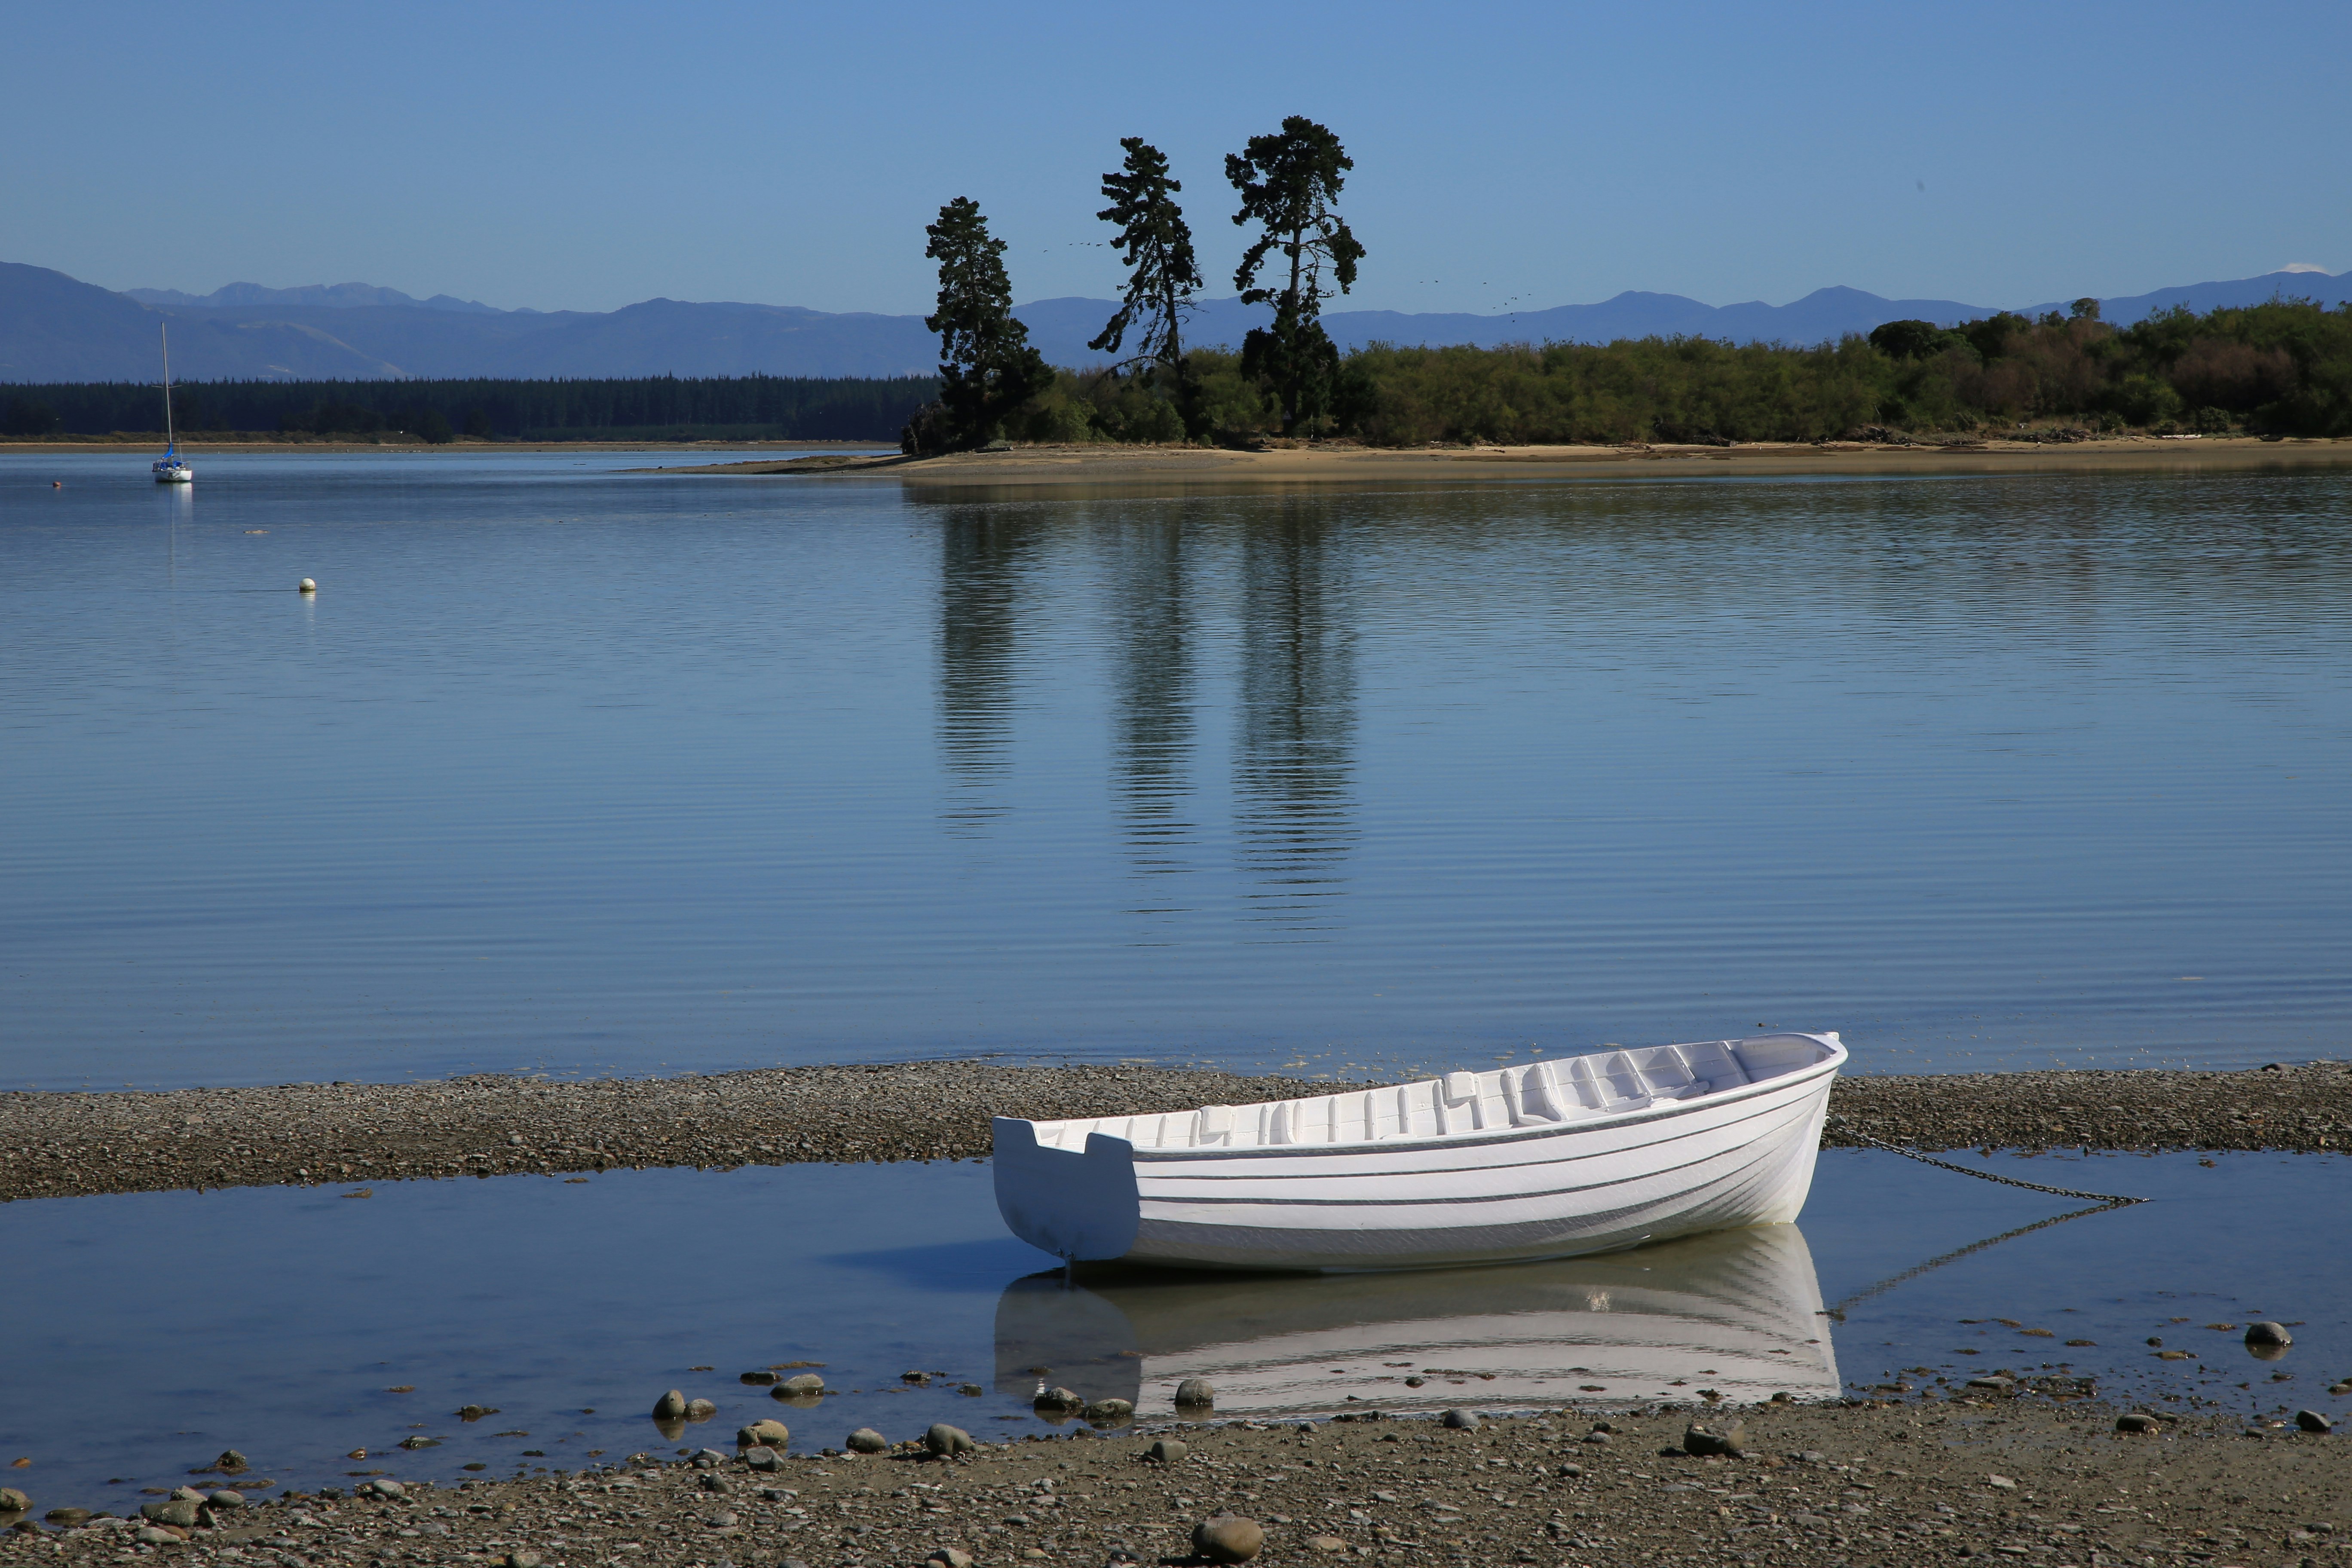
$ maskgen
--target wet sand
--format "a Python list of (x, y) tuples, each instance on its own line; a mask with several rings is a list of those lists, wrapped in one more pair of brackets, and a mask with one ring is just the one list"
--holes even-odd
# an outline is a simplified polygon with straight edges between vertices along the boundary
[(1505, 447), (1385, 449), (1335, 443), (1248, 451), (1174, 447), (1043, 446), (917, 458), (900, 456), (810, 458), (629, 470), (716, 477), (893, 480), (915, 488), (1098, 486), (1153, 492), (1295, 484), (1353, 485), (1458, 480), (1624, 479), (1676, 477), (1864, 476), (2175, 472), (2352, 468), (2352, 440), (2116, 437), (2063, 444), (1997, 439), (1958, 444), (1761, 443), (1733, 446)]
[[(1175, 1563), (1190, 1561), (1192, 1528), (1223, 1511), (1261, 1526), (1264, 1564), (1360, 1561), (1401, 1564), (1907, 1564), (1963, 1560), (2032, 1562), (2064, 1568), (2173, 1563), (2317, 1567), (2352, 1560), (2352, 1489), (2346, 1442), (2284, 1425), (2201, 1415), (2163, 1420), (2152, 1435), (2118, 1434), (2115, 1410), (2091, 1403), (1953, 1391), (1948, 1395), (1721, 1412), (1660, 1406), (1603, 1417), (1567, 1411), (1485, 1420), (1475, 1431), (1370, 1415), (1326, 1422), (1118, 1429), (994, 1445), (947, 1460), (907, 1451), (855, 1457), (811, 1451), (846, 1435), (793, 1433), (790, 1455), (747, 1465), (730, 1441), (684, 1460), (670, 1445), (579, 1475), (397, 1488), (396, 1499), (289, 1495), (195, 1510), (199, 1522), (166, 1530), (141, 1521), (73, 1520), (62, 1531), (33, 1522), (57, 1500), (32, 1495), (33, 1513), (0, 1542), (0, 1563), (121, 1563), (146, 1555), (193, 1562), (277, 1565), (498, 1563), (518, 1568), (642, 1563), (832, 1568), (835, 1564)], [(1743, 1456), (1693, 1458), (1679, 1452), (1688, 1424), (1743, 1416)], [(1144, 1457), (1155, 1432), (1188, 1445), (1173, 1464)], [(237, 1483), (218, 1475), (189, 1478), (208, 1490)], [(1596, 1418), (1614, 1428), (1603, 1443), (1589, 1440)]]
[[(990, 1153), (992, 1114), (1045, 1119), (1152, 1112), (1329, 1092), (1337, 1083), (1135, 1066), (1017, 1067), (988, 1062), (944, 1061), (761, 1070), (679, 1079), (563, 1081), (488, 1076), (397, 1085), (328, 1084), (152, 1092), (0, 1094), (0, 1200), (88, 1194), (660, 1167), (980, 1158)], [(2241, 1072), (2091, 1071), (1843, 1078), (1834, 1089), (1827, 1145), (1871, 1138), (1932, 1150), (1980, 1146), (2023, 1149), (2342, 1151), (2352, 1147), (2352, 1063), (2326, 1062)]]

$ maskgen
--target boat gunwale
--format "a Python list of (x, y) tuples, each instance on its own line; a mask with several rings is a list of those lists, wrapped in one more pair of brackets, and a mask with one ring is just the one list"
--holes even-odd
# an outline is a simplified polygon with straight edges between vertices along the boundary
[[(1821, 1060), (1762, 1080), (1670, 1103), (1559, 1121), (1461, 1134), (1450, 1133), (1306, 1144), (1255, 1144), (1240, 1146), (1171, 1148), (1140, 1145), (1109, 1133), (1091, 1131), (1087, 1136), (1128, 1144), (1131, 1158), (1140, 1163), (1269, 1157), (1326, 1157), (1377, 1151), (1481, 1147), (1601, 1129), (1640, 1125), (1781, 1090), (1825, 1075), (1833, 1077), (1850, 1053), (1842, 1042), (1826, 1041), (1820, 1034), (1790, 1031), (1822, 1045), (1830, 1054)], [(1238, 1111), (1331, 1098), (1326, 1095), (1249, 1103), (1230, 1108)], [(1382, 1089), (1409, 1088), (1423, 1082), (1444, 1082), (1443, 1076), (1397, 1085), (1373, 1086), (1361, 1089), (1333, 1090), (1333, 1094), (1378, 1092)], [(1112, 1116), (1028, 1122), (1033, 1131), (1073, 1122), (1119, 1120)]]

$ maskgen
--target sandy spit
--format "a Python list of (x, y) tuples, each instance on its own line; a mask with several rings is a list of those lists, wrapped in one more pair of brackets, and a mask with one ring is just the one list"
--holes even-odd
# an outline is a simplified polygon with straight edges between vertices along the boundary
[[(1129, 1429), (982, 1446), (960, 1458), (819, 1453), (794, 1433), (792, 1457), (747, 1465), (730, 1446), (689, 1458), (649, 1455), (576, 1475), (402, 1488), (396, 1499), (289, 1495), (205, 1510), (199, 1524), (175, 1532), (108, 1518), (73, 1521), (61, 1531), (35, 1523), (47, 1499), (0, 1542), (0, 1563), (115, 1563), (151, 1554), (170, 1561), (278, 1564), (500, 1563), (512, 1568), (740, 1563), (778, 1568), (924, 1563), (1184, 1563), (1194, 1525), (1223, 1510), (1263, 1527), (1261, 1563), (1538, 1564), (1586, 1568), (1628, 1563), (1910, 1565), (1961, 1560), (2088, 1565), (2180, 1562), (2313, 1567), (2352, 1555), (2352, 1498), (2346, 1442), (2272, 1423), (2200, 1415), (2163, 1419), (2150, 1435), (2119, 1435), (2114, 1410), (2093, 1404), (1952, 1392), (1949, 1397), (1748, 1410), (1740, 1458), (1690, 1458), (1678, 1451), (1689, 1422), (1728, 1418), (1668, 1406), (1609, 1416), (1606, 1441), (1590, 1441), (1595, 1417), (1567, 1411), (1486, 1420), (1475, 1431), (1368, 1415), (1329, 1422)], [(1144, 1457), (1155, 1431), (1181, 1438), (1190, 1451), (1169, 1465)]]
[(892, 480), (912, 488), (1013, 489), (1099, 486), (1127, 493), (1189, 493), (1291, 484), (1358, 486), (1443, 481), (1755, 477), (2179, 472), (2352, 467), (2352, 439), (2168, 438), (2122, 437), (2060, 444), (1996, 439), (1948, 446), (1848, 443), (1752, 443), (1726, 447), (1677, 446), (1371, 448), (1339, 443), (1244, 451), (1177, 447), (1034, 446), (997, 453), (962, 453), (929, 458), (826, 456), (625, 471), (715, 477)]
[[(391, 1085), (340, 1083), (152, 1092), (0, 1094), (0, 1201), (69, 1194), (640, 1168), (972, 1158), (989, 1153), (992, 1114), (1048, 1119), (1160, 1111), (1328, 1092), (1334, 1083), (1136, 1066), (1013, 1067), (981, 1061), (777, 1068), (680, 1079), (564, 1081), (492, 1076)], [(2316, 1063), (2242, 1072), (2095, 1071), (1844, 1078), (1835, 1089), (1828, 1145), (1852, 1142), (1847, 1131), (1931, 1150), (1975, 1146), (2119, 1150), (2352, 1149), (2352, 1063)]]

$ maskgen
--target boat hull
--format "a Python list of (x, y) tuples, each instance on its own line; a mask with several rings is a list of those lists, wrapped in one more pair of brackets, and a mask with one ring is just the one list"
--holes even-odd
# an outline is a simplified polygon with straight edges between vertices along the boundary
[(1423, 1268), (1596, 1254), (1713, 1230), (1794, 1221), (1808, 1196), (1831, 1085), (1845, 1053), (1832, 1043), (1820, 1063), (1727, 1092), (1553, 1126), (1334, 1146), (1281, 1145), (1234, 1149), (1147, 1149), (1094, 1131), (1080, 1152), (1041, 1145), (1034, 1123), (1003, 1117), (995, 1121), (996, 1186), (1001, 1210), (1016, 1235), (1062, 1258), (1224, 1268), (1340, 1271)]

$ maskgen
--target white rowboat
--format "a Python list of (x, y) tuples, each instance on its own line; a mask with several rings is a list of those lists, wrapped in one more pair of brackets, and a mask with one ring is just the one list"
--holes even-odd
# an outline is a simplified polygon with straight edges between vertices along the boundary
[[(997, 1391), (1025, 1402), (1038, 1390), (1037, 1365), (1089, 1401), (1125, 1399), (1147, 1417), (1170, 1411), (1180, 1383), (1196, 1377), (1213, 1384), (1217, 1413), (1232, 1416), (1571, 1403), (1618, 1406), (1712, 1391), (1732, 1405), (1760, 1403), (1780, 1393), (1805, 1401), (1837, 1397), (1842, 1389), (1815, 1270), (1800, 1228), (1778, 1225), (1726, 1231), (1602, 1257), (1507, 1265), (1473, 1271), (1273, 1277), (1133, 1269), (1065, 1278), (1061, 1269), (1013, 1281), (1001, 1295), (995, 1320)], [(1069, 1415), (1040, 1409), (1040, 1418), (1057, 1423)]]
[(1024, 1240), (1063, 1258), (1234, 1268), (1335, 1271), (1431, 1268), (1591, 1254), (1729, 1227), (1794, 1221), (1809, 1192), (1831, 1085), (1847, 1054), (1835, 1033), (1790, 1033), (1585, 1056), (1290, 1100), (1162, 1114), (1043, 1122), (994, 1118), (994, 1190), (1006, 1225)]

